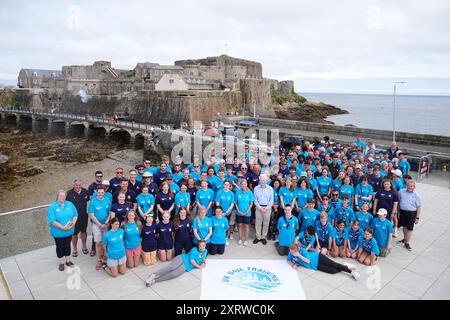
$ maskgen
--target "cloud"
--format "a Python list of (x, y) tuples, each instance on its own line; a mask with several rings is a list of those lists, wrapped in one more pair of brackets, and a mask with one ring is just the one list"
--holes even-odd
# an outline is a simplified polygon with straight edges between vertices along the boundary
[(58, 69), (63, 65), (80, 64), (90, 64), (95, 60), (110, 60), (116, 68), (131, 69), (138, 62), (149, 61), (170, 64), (179, 59), (203, 57), (225, 53), (234, 56), (263, 62), (264, 76), (287, 79), (342, 79), (379, 77), (450, 77), (450, 43), (448, 39), (450, 28), (450, 7), (445, 0), (358, 1), (313, 1), (229, 0), (225, 2), (204, 0), (190, 1), (132, 1), (116, 4), (106, 1), (61, 1), (22, 2), (3, 0), (0, 15), (0, 79), (14, 79), (22, 67)]

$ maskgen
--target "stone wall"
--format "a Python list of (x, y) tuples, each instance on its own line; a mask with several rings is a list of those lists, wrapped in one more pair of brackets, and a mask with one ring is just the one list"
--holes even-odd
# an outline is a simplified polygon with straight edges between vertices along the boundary
[[(260, 118), (260, 125), (264, 126), (268, 126), (276, 128), (282, 128), (302, 130), (327, 134), (333, 134), (369, 138), (390, 141), (392, 140), (392, 131), (384, 130), (370, 129), (355, 127), (326, 124), (276, 119), (264, 118)], [(421, 134), (401, 132), (396, 132), (396, 139), (398, 142), (422, 144), (423, 145), (432, 145), (450, 148), (450, 137), (425, 134)]]
[(239, 79), (239, 89), (242, 95), (242, 102), (247, 114), (253, 114), (253, 103), (257, 104), (256, 105), (257, 111), (256, 113), (260, 116), (265, 117), (275, 116), (274, 112), (271, 108), (272, 103), (271, 98), (271, 86), (273, 83), (273, 81), (268, 79)]

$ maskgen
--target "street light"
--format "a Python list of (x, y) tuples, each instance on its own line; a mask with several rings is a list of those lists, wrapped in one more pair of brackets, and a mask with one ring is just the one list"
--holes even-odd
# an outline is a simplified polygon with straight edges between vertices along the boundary
[(395, 121), (396, 115), (396, 85), (399, 84), (404, 84), (407, 82), (401, 81), (397, 81), (399, 82), (394, 82), (394, 101), (393, 118), (393, 142), (396, 142), (396, 125)]

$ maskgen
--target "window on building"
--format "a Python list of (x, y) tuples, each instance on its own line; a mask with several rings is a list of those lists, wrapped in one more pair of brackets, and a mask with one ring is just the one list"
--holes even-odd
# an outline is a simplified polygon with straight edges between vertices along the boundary
[(173, 79), (169, 79), (169, 84), (173, 84), (174, 82), (174, 80)]

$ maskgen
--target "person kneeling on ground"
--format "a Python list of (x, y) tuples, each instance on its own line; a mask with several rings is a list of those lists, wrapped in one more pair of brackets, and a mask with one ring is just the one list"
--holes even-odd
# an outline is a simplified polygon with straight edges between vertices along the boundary
[(335, 274), (343, 271), (350, 274), (355, 280), (358, 280), (359, 274), (355, 269), (357, 268), (353, 265), (349, 264), (342, 265), (332, 260), (326, 256), (316, 251), (312, 251), (308, 252), (305, 248), (300, 248), (299, 245), (294, 243), (289, 248), (290, 251), (287, 260), (290, 265), (296, 270), (299, 266), (303, 266), (309, 269), (318, 270), (327, 273), (331, 274)]
[(205, 268), (207, 262), (205, 262), (208, 252), (206, 248), (206, 242), (203, 240), (198, 240), (198, 247), (193, 247), (189, 253), (184, 253), (175, 257), (168, 266), (161, 269), (153, 273), (147, 278), (146, 283), (147, 287), (151, 286), (156, 282), (160, 282), (175, 278), (179, 276), (185, 272), (189, 272), (196, 268), (201, 269)]

